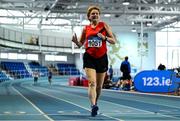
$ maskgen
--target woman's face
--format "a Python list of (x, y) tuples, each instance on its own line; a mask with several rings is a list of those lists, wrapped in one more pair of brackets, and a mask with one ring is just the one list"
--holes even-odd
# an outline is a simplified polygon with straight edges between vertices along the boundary
[(95, 9), (93, 9), (90, 13), (89, 19), (91, 22), (95, 22), (99, 21), (100, 17), (99, 11)]

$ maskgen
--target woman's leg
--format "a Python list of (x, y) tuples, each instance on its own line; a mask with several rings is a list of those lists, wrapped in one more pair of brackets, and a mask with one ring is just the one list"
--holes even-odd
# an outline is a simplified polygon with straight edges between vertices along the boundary
[(104, 77), (105, 79), (106, 72), (102, 72), (104, 73), (97, 73), (96, 76), (97, 85), (96, 88), (96, 96), (97, 94), (96, 99), (96, 104), (101, 93), (102, 88), (104, 81)]
[(88, 80), (89, 80), (89, 83), (88, 94), (91, 105), (95, 105), (96, 103), (96, 96), (97, 98), (96, 89), (96, 84), (97, 86), (96, 81), (96, 73), (95, 69), (89, 68), (85, 68), (86, 75)]

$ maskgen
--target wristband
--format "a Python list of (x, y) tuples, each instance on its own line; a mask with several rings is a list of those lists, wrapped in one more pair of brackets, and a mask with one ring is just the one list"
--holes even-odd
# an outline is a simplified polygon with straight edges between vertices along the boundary
[(107, 39), (107, 36), (105, 36), (105, 41), (109, 41)]

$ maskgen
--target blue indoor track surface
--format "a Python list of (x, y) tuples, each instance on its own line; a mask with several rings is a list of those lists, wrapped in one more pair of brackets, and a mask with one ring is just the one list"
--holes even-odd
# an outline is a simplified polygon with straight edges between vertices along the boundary
[(108, 90), (104, 89), (98, 103), (99, 109), (99, 114), (95, 117), (91, 117), (90, 112), (90, 103), (88, 99), (87, 91), (87, 87), (68, 86), (68, 77), (63, 77), (53, 78), (52, 85), (49, 85), (47, 78), (40, 78), (37, 85), (33, 85), (33, 79), (16, 80), (8, 81), (0, 83), (0, 121), (6, 121), (4, 120), (13, 121), (92, 121), (154, 121), (180, 121), (180, 97), (176, 96), (170, 96), (164, 95), (133, 92), (114, 90)]

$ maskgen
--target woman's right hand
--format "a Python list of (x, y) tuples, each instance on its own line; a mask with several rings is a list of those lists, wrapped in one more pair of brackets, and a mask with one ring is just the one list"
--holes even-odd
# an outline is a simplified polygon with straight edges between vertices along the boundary
[(78, 42), (78, 41), (76, 33), (74, 33), (74, 35), (72, 37), (72, 43), (73, 41), (76, 45)]
[(72, 37), (72, 42), (74, 42), (80, 49), (81, 46), (77, 38), (77, 36), (75, 32), (74, 35)]

